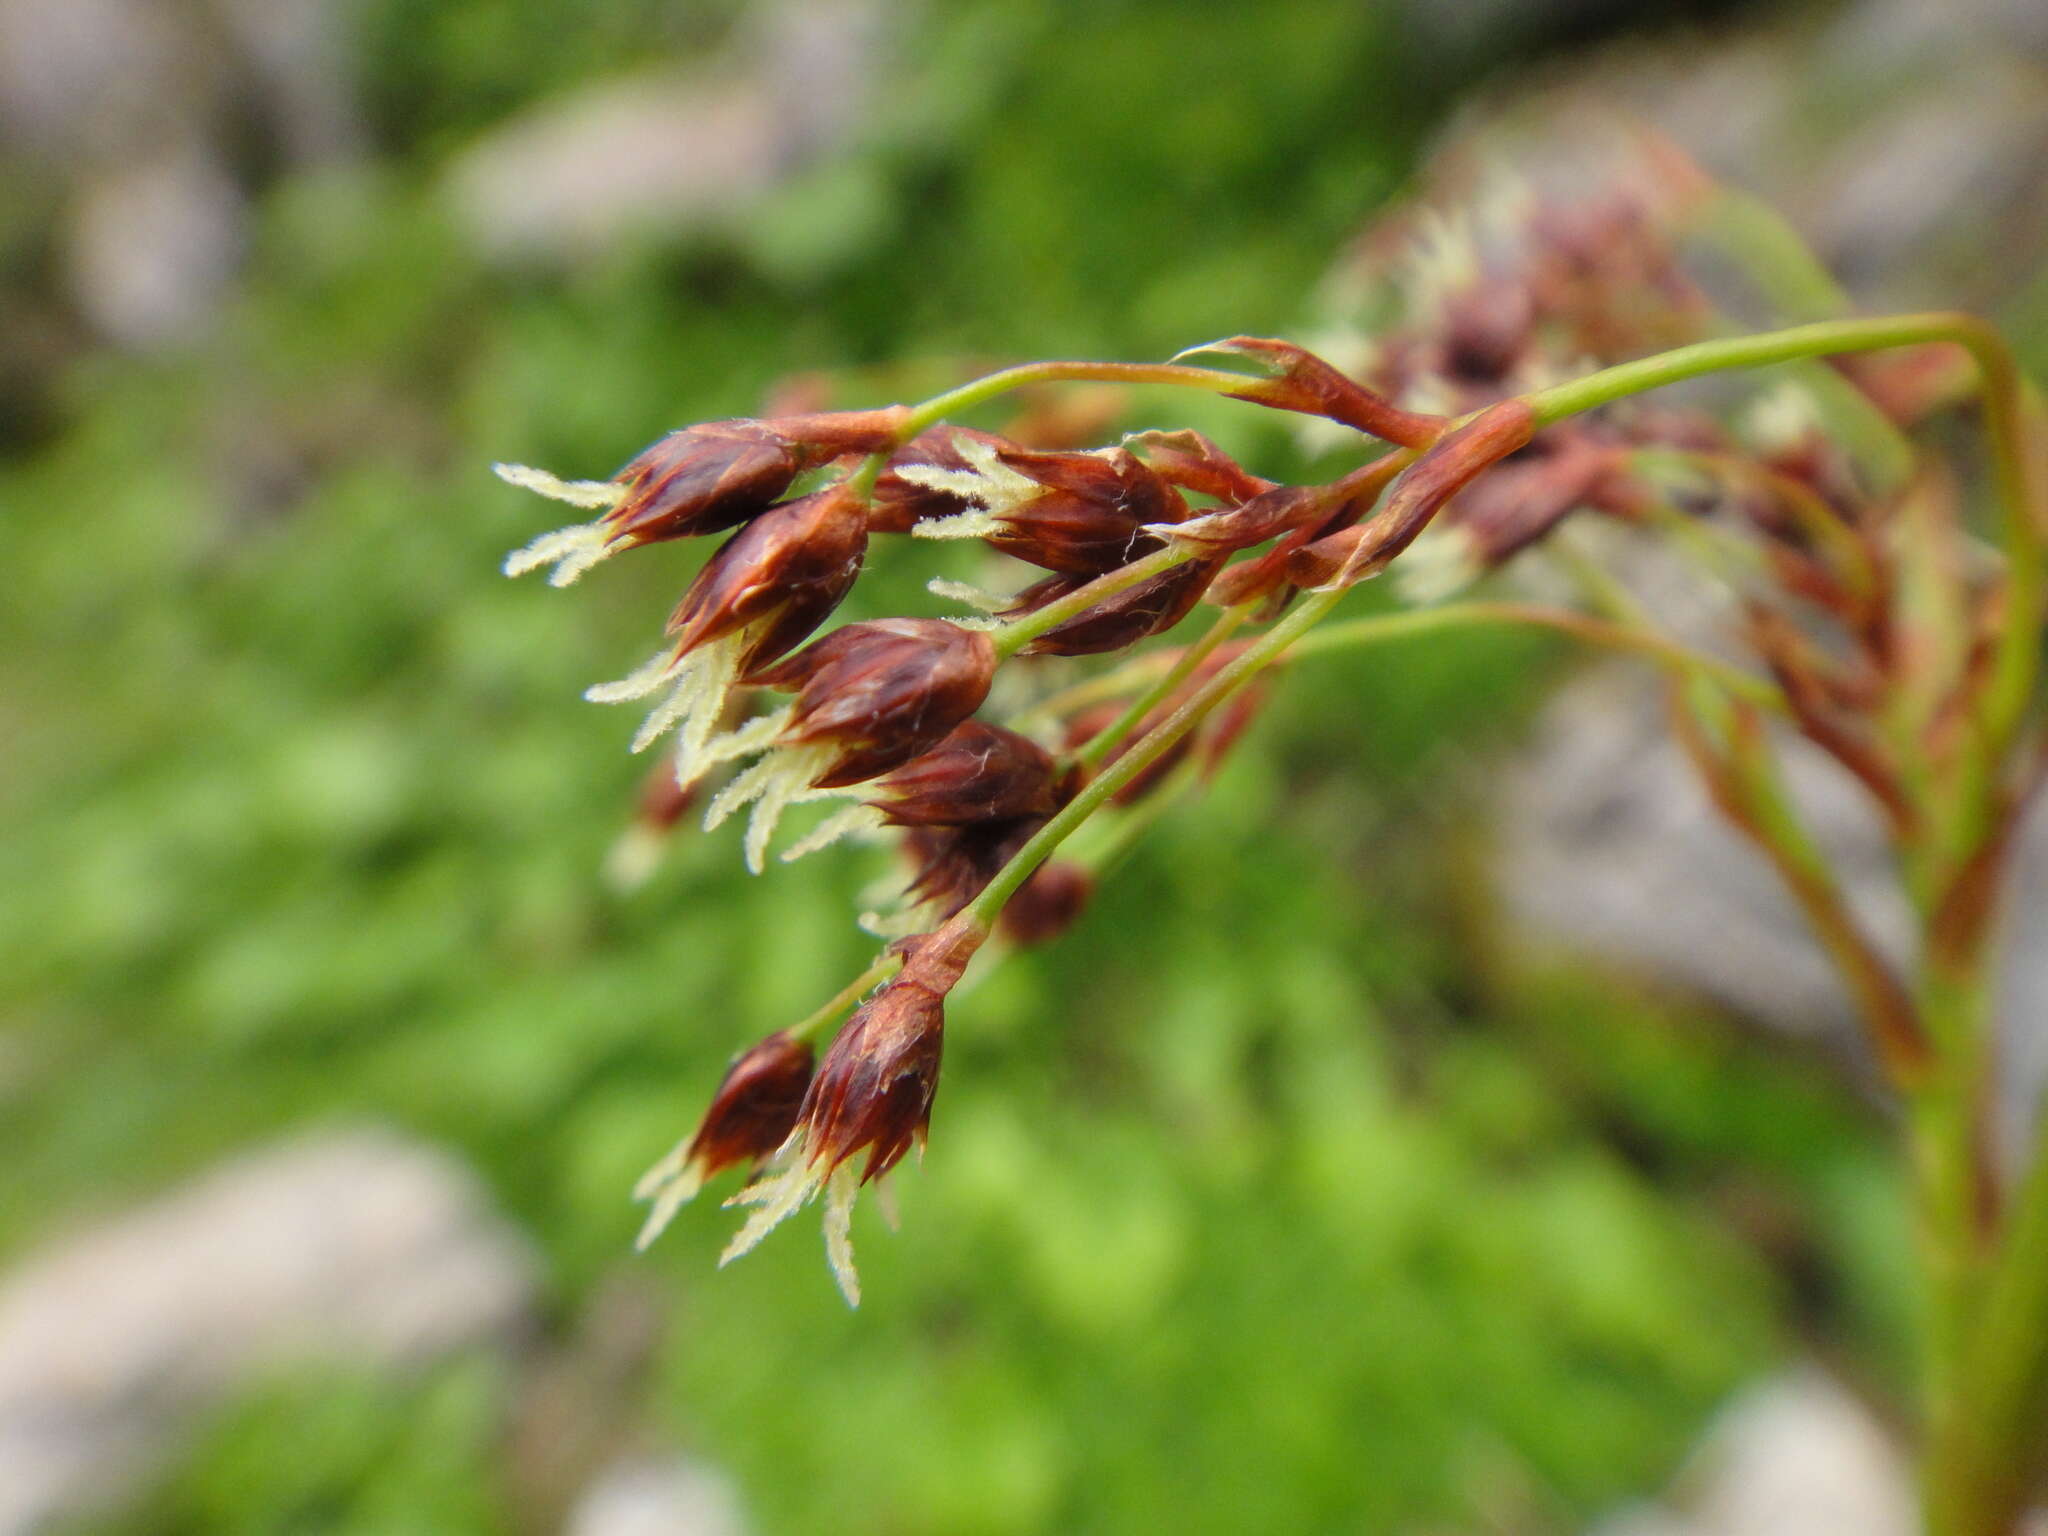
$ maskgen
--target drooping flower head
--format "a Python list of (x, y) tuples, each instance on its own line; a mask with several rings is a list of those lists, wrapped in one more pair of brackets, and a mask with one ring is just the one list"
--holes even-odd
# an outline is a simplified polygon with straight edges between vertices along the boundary
[(732, 1060), (695, 1132), (646, 1173), (635, 1188), (634, 1198), (654, 1203), (635, 1245), (644, 1250), (708, 1178), (733, 1165), (758, 1166), (784, 1143), (794, 1128), (812, 1078), (814, 1054), (811, 1044), (778, 1030)]
[[(796, 692), (793, 704), (731, 733), (728, 747), (713, 743), (711, 756), (767, 748), (766, 755), (734, 778), (711, 804), (705, 822), (710, 828), (752, 803), (746, 849), (749, 867), (758, 870), (783, 807), (886, 774), (935, 745), (982, 704), (994, 674), (997, 653), (986, 634), (940, 620), (894, 619), (846, 625), (774, 666), (747, 673), (747, 683)], [(805, 852), (841, 833), (877, 820), (864, 806), (801, 846)]]
[(634, 750), (643, 750), (672, 726), (678, 727), (677, 778), (691, 783), (716, 758), (706, 752), (731, 690), (744, 673), (782, 657), (827, 618), (855, 583), (866, 550), (867, 532), (861, 499), (842, 483), (770, 508), (729, 539), (700, 571), (668, 622), (673, 641), (627, 678), (587, 690), (585, 697), (597, 702), (616, 702), (663, 694), (634, 739)]
[[(898, 975), (852, 1015), (828, 1048), (803, 1099), (795, 1129), (781, 1152), (782, 1167), (727, 1202), (757, 1207), (721, 1256), (721, 1266), (748, 1252), (772, 1229), (825, 1188), (825, 1233), (829, 1263), (847, 1302), (857, 1306), (861, 1295), (850, 1240), (851, 1206), (859, 1186), (884, 1175), (927, 1136), (943, 1050), (944, 1000), (986, 935), (961, 924), (903, 942), (904, 965)], [(864, 1152), (867, 1157), (857, 1173), (851, 1164)]]
[(565, 481), (531, 466), (500, 464), (493, 467), (504, 480), (572, 505), (604, 511), (600, 518), (543, 535), (506, 558), (505, 572), (514, 576), (552, 565), (551, 584), (568, 585), (596, 563), (628, 548), (722, 531), (759, 516), (785, 495), (800, 474), (845, 455), (886, 450), (905, 413), (901, 406), (868, 411), (715, 421), (672, 431), (634, 457), (609, 481)]
[(990, 435), (952, 430), (917, 438), (876, 488), (917, 536), (932, 538), (979, 538), (1003, 553), (1055, 572), (1085, 576), (1104, 574), (1162, 546), (1148, 525), (1175, 524), (1187, 515), (1187, 504), (1167, 481), (1124, 447), (1085, 453), (1031, 451)]

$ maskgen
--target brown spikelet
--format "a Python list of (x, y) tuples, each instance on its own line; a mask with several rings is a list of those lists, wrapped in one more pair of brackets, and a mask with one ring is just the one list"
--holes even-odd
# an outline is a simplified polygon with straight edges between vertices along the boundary
[(859, 783), (903, 765), (943, 739), (984, 701), (994, 673), (997, 656), (988, 635), (939, 620), (891, 619), (844, 626), (779, 664), (751, 673), (749, 682), (798, 692), (791, 718), (780, 739), (784, 745), (830, 745), (838, 750), (832, 765), (813, 782), (820, 788)]

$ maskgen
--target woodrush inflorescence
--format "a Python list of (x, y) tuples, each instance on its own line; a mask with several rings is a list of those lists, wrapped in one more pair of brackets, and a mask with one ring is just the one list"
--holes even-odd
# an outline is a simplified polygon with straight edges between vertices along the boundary
[[(548, 566), (558, 586), (626, 550), (726, 533), (670, 615), (665, 643), (642, 667), (587, 698), (653, 701), (633, 747), (675, 738), (643, 801), (633, 870), (715, 775), (706, 826), (746, 810), (745, 858), (759, 872), (790, 807), (837, 802), (784, 859), (848, 835), (896, 836), (909, 873), (898, 911), (863, 919), (891, 944), (839, 997), (737, 1057), (701, 1126), (643, 1180), (647, 1243), (705, 1179), (736, 1165), (759, 1173), (729, 1203), (752, 1207), (728, 1260), (822, 1192), (830, 1264), (849, 1302), (859, 1297), (849, 1235), (854, 1194), (925, 1142), (940, 1068), (946, 997), (990, 938), (1043, 943), (1081, 913), (1094, 875), (1054, 852), (1092, 816), (1139, 818), (1190, 781), (1182, 757), (1208, 769), (1247, 726), (1261, 676), (1285, 657), (1465, 624), (1535, 623), (1648, 658), (1664, 671), (1674, 728), (1717, 806), (1771, 860), (1856, 999), (1877, 1059), (1909, 1107), (1937, 1333), (1931, 1436), (1961, 1437), (1931, 1481), (1963, 1532), (2005, 1483), (1971, 1461), (1956, 1386), (1981, 1351), (1979, 1302), (2005, 1284), (2048, 1290), (2048, 1248), (1999, 1243), (2022, 1186), (1985, 1156), (1982, 1105), (1989, 1050), (1988, 958), (2001, 869), (2041, 761), (2034, 724), (2044, 490), (2039, 418), (1997, 337), (1963, 315), (1857, 319), (1787, 233), (1731, 245), (1759, 289), (1827, 308), (1791, 329), (1736, 336), (1684, 261), (1738, 212), (1752, 236), (1760, 213), (1658, 145), (1648, 144), (1561, 192), (1489, 162), (1458, 161), (1438, 193), (1392, 215), (1345, 260), (1324, 345), (1235, 336), (1163, 364), (1039, 363), (1008, 369), (919, 404), (705, 423), (668, 434), (600, 483), (499, 465), (505, 479), (598, 514), (515, 552), (507, 574)], [(1302, 417), (1319, 446), (1381, 448), (1326, 482), (1279, 484), (1191, 429), (1152, 430), (1092, 449), (1031, 437), (1030, 414), (1004, 433), (950, 419), (1011, 389), (1065, 382), (1195, 389)], [(1775, 771), (1788, 732), (1829, 754), (1880, 807), (1926, 942), (1908, 973), (1865, 935)], [(1582, 598), (1573, 606), (1451, 598), (1588, 517), (1659, 539), (1726, 620), (1711, 648), (1673, 631), (1575, 545), (1551, 563)], [(815, 636), (846, 600), (879, 540), (972, 540), (1032, 572), (998, 592), (934, 580), (972, 615), (867, 619)], [(1909, 431), (1929, 415), (1981, 404), (2000, 511), (1996, 546), (1973, 531), (1953, 473)], [(1046, 692), (1005, 722), (980, 718), (999, 672), (1019, 658), (1136, 653)], [(1794, 365), (1747, 400), (1649, 402), (1643, 392), (1702, 375), (1772, 364)], [(1351, 587), (1392, 568), (1408, 609), (1322, 625)], [(2048, 1395), (2048, 1360), (2035, 1375), (2002, 1374), (2001, 1426)], [(1218, 615), (1199, 640), (1148, 647), (1206, 602)], [(849, 1012), (814, 1071), (811, 1039)]]

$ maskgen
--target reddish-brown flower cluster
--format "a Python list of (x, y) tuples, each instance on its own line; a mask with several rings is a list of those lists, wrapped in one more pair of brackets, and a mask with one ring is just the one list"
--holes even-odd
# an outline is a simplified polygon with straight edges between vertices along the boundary
[[(706, 805), (707, 827), (750, 807), (745, 854), (758, 871), (785, 809), (824, 798), (843, 803), (783, 856), (794, 857), (848, 832), (896, 830), (911, 867), (900, 911), (870, 920), (876, 931), (906, 933), (903, 971), (842, 1029), (812, 1082), (807, 1045), (777, 1034), (735, 1063), (700, 1128), (644, 1181), (650, 1239), (705, 1179), (732, 1165), (758, 1163), (788, 1141), (792, 1163), (745, 1198), (761, 1205), (740, 1247), (826, 1185), (854, 1152), (867, 1150), (863, 1180), (885, 1173), (923, 1133), (939, 1059), (940, 1001), (988, 925), (965, 911), (1028, 847), (1084, 784), (1089, 770), (1017, 730), (979, 719), (1002, 655), (1093, 656), (1126, 650), (1185, 619), (1237, 553), (1279, 539), (1297, 553), (1371, 513), (1385, 471), (1324, 486), (1283, 487), (1251, 474), (1199, 433), (1157, 433), (1091, 452), (1036, 448), (1011, 437), (942, 425), (913, 433), (908, 410), (895, 409), (710, 423), (669, 434), (606, 483), (565, 483), (537, 471), (500, 466), (506, 479), (602, 513), (596, 520), (537, 540), (507, 562), (511, 573), (551, 564), (558, 583), (623, 549), (724, 533), (674, 608), (663, 648), (627, 678), (588, 690), (593, 701), (651, 700), (635, 750), (674, 732), (673, 770), (664, 788), (645, 793), (635, 832), (614, 860), (622, 879), (637, 877), (706, 774), (735, 765)], [(996, 618), (875, 618), (810, 638), (853, 591), (874, 536), (967, 539), (1046, 574), (985, 605)], [(1317, 412), (1417, 445), (1437, 430), (1421, 416), (1392, 409), (1315, 356), (1286, 343), (1240, 337), (1227, 348), (1257, 367), (1237, 393), (1282, 409)], [(1044, 859), (1019, 878), (1000, 915), (1000, 932), (1016, 944), (1046, 943), (1078, 917), (1094, 886), (1085, 865)], [(827, 1205), (835, 1268), (853, 1294), (844, 1179)], [(1230, 601), (1288, 592), (1294, 568), (1269, 555), (1254, 590), (1241, 576)], [(1127, 806), (1162, 782), (1148, 773), (1116, 796)], [(735, 702), (789, 696), (734, 719)], [(833, 478), (806, 491), (798, 477), (831, 466)], [(1242, 727), (1243, 712), (1209, 746), (1216, 753)], [(1361, 526), (1412, 536), (1383, 517)]]
[(635, 1197), (654, 1202), (637, 1245), (644, 1248), (666, 1225), (678, 1208), (696, 1194), (705, 1180), (734, 1165), (758, 1166), (782, 1146), (794, 1129), (812, 1080), (814, 1053), (810, 1043), (778, 1030), (732, 1061), (697, 1131), (645, 1174), (635, 1189)]
[[(898, 945), (904, 959), (899, 973), (851, 1016), (830, 1045), (796, 1112), (780, 1171), (742, 1191), (733, 1202), (756, 1208), (721, 1256), (721, 1265), (745, 1254), (792, 1212), (823, 1189), (826, 1193), (825, 1230), (828, 1259), (847, 1302), (858, 1305), (860, 1294), (850, 1238), (850, 1212), (858, 1187), (888, 1173), (914, 1145), (921, 1149), (927, 1134), (943, 1049), (944, 1002), (984, 937), (971, 926), (954, 924)], [(856, 1175), (851, 1162), (864, 1152), (866, 1160)]]
[[(1161, 365), (1151, 372), (1381, 440), (1393, 450), (1323, 484), (1280, 484), (1252, 473), (1198, 432), (1150, 432), (1090, 451), (932, 421), (942, 404), (713, 422), (668, 434), (606, 482), (575, 482), (503, 465), (504, 478), (600, 514), (516, 552), (508, 573), (550, 565), (559, 584), (619, 550), (723, 534), (671, 613), (663, 646), (629, 677), (588, 690), (593, 701), (651, 700), (636, 751), (673, 732), (673, 770), (640, 814), (642, 855), (711, 775), (707, 828), (747, 808), (746, 861), (758, 872), (786, 809), (837, 801), (784, 859), (852, 833), (894, 834), (910, 868), (899, 911), (865, 920), (899, 941), (900, 971), (843, 1026), (812, 1078), (810, 1047), (794, 1034), (775, 1034), (734, 1063), (699, 1130), (648, 1177), (649, 1238), (706, 1178), (732, 1165), (774, 1165), (737, 1200), (756, 1207), (728, 1258), (822, 1190), (833, 1269), (855, 1297), (848, 1223), (854, 1188), (890, 1170), (926, 1134), (941, 1055), (944, 998), (993, 927), (1017, 944), (1044, 943), (1074, 921), (1094, 887), (1088, 867), (1045, 857), (1069, 824), (1101, 803), (1122, 809), (1176, 781), (1177, 755), (1199, 747), (1212, 766), (1257, 708), (1250, 689), (1167, 751), (1167, 727), (1244, 652), (1221, 636), (1179, 668), (1132, 663), (1128, 685), (1031, 707), (1007, 725), (981, 719), (1005, 658), (1109, 656), (1171, 631), (1205, 600), (1253, 623), (1311, 609), (1400, 560), (1412, 596), (1437, 596), (1506, 562), (1581, 508), (1632, 521), (1732, 511), (1762, 551), (1780, 593), (1829, 616), (1846, 643), (1816, 646), (1783, 601), (1752, 597), (1748, 632), (1802, 730), (1850, 767), (1897, 816), (1910, 816), (1872, 701), (1919, 688), (1926, 732), (1954, 731), (1979, 654), (1965, 647), (1936, 681), (1893, 601), (1909, 550), (1878, 536), (1872, 492), (1798, 401), (1765, 410), (1748, 441), (1701, 412), (1628, 406), (1540, 428), (1528, 392), (1582, 368), (1703, 335), (1707, 305), (1678, 264), (1679, 226), (1701, 183), (1665, 158), (1652, 174), (1610, 180), (1600, 192), (1516, 198), (1488, 191), (1466, 215), (1418, 208), (1360, 251), (1346, 278), (1361, 311), (1400, 316), (1339, 363), (1287, 341), (1240, 336), (1197, 350), (1233, 372)], [(982, 609), (973, 617), (882, 617), (816, 634), (853, 592), (874, 540), (974, 540), (1012, 574), (1003, 593), (936, 581), (932, 592)], [(1940, 398), (1934, 374), (1865, 371), (1855, 380), (1881, 409)], [(1943, 486), (1916, 493), (1941, 518)]]
[[(1272, 544), (1221, 584), (1229, 602), (1282, 606), (1299, 585), (1348, 584), (1391, 560), (1468, 476), (1521, 440), (1508, 414), (1494, 413), (1448, 437), (1450, 471), (1426, 455), (1412, 491), (1375, 510), (1393, 465), (1375, 465), (1326, 485), (1281, 486), (1250, 473), (1202, 435), (1158, 432), (1095, 451), (1049, 450), (993, 433), (941, 426), (913, 432), (913, 412), (895, 409), (718, 422), (670, 433), (604, 484), (560, 482), (537, 471), (500, 467), (511, 481), (602, 512), (596, 520), (538, 540), (507, 562), (513, 572), (551, 563), (562, 582), (615, 551), (723, 532), (669, 618), (667, 643), (630, 677), (588, 690), (593, 701), (653, 700), (635, 750), (674, 732), (672, 788), (643, 796), (635, 870), (708, 772), (735, 765), (706, 805), (707, 828), (751, 807), (744, 851), (757, 871), (786, 808), (826, 798), (844, 802), (783, 856), (793, 857), (849, 832), (896, 830), (911, 869), (899, 912), (869, 920), (878, 932), (905, 933), (902, 971), (846, 1023), (812, 1080), (808, 1046), (788, 1034), (772, 1036), (734, 1064), (698, 1131), (650, 1174), (640, 1193), (653, 1203), (647, 1239), (714, 1173), (782, 1153), (781, 1170), (742, 1194), (757, 1209), (734, 1252), (828, 1185), (827, 1234), (843, 1288), (856, 1294), (846, 1227), (853, 1184), (886, 1173), (924, 1133), (940, 1056), (941, 1001), (997, 915), (968, 909), (1017, 860), (999, 929), (1014, 944), (1046, 943), (1078, 917), (1094, 886), (1087, 866), (1040, 857), (1036, 841), (1090, 777), (1131, 745), (1105, 738), (1066, 758), (1016, 729), (979, 719), (1002, 655), (1091, 656), (1124, 651), (1179, 624), (1222, 578), (1235, 555)], [(967, 539), (1046, 574), (984, 604), (994, 618), (874, 618), (810, 638), (855, 588), (872, 536)], [(1394, 407), (1301, 347), (1239, 337), (1216, 348), (1253, 366), (1235, 395), (1281, 409), (1320, 414), (1418, 450), (1444, 435), (1437, 419)], [(1127, 701), (1088, 729), (1149, 732), (1225, 659), (1221, 653), (1134, 723)], [(1118, 807), (1159, 791), (1168, 761), (1120, 788)], [(1243, 729), (1247, 699), (1208, 735), (1211, 760)], [(798, 477), (830, 465), (833, 478), (806, 491)], [(734, 718), (736, 700), (788, 698)], [(849, 1157), (866, 1151), (859, 1181), (841, 1175)]]

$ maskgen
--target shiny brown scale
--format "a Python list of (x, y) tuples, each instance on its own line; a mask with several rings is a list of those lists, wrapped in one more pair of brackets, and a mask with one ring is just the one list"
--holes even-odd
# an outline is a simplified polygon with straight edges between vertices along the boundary
[(875, 785), (879, 797), (868, 802), (899, 826), (955, 826), (1051, 814), (1061, 802), (1054, 759), (1042, 747), (1016, 732), (968, 719), (930, 750), (887, 775)]
[(747, 670), (772, 663), (806, 638), (835, 609), (859, 576), (868, 537), (860, 501), (841, 484), (770, 508), (726, 542), (698, 574), (668, 622), (678, 656), (750, 626), (758, 625), (740, 665)]
[(844, 626), (779, 665), (753, 673), (749, 681), (798, 693), (780, 742), (793, 746), (831, 746), (837, 750), (830, 767), (812, 781), (821, 789), (859, 783), (900, 766), (939, 742), (985, 700), (997, 661), (994, 647), (987, 635), (938, 620), (894, 619)]

